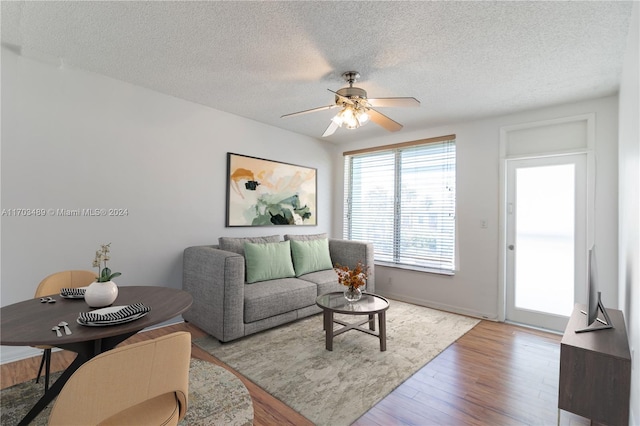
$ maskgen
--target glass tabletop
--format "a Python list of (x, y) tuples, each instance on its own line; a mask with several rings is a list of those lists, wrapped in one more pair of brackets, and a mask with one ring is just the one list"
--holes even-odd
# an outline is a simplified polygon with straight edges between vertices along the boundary
[(372, 314), (386, 310), (389, 306), (389, 302), (384, 297), (369, 293), (363, 293), (361, 299), (355, 302), (350, 302), (345, 299), (343, 292), (333, 292), (319, 296), (316, 300), (316, 303), (319, 307), (339, 313), (354, 314)]

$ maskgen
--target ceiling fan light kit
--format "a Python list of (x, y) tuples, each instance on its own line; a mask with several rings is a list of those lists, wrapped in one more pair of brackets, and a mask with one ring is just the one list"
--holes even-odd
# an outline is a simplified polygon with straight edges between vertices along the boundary
[(338, 107), (342, 108), (331, 120), (329, 125), (322, 136), (325, 137), (332, 135), (338, 128), (343, 127), (350, 129), (356, 129), (363, 125), (370, 120), (389, 131), (398, 131), (404, 126), (372, 108), (385, 107), (417, 107), (421, 103), (416, 99), (411, 97), (393, 98), (367, 98), (367, 93), (364, 89), (352, 86), (361, 75), (356, 71), (347, 71), (341, 75), (349, 85), (349, 87), (342, 88), (336, 91), (328, 90), (335, 94), (335, 104), (327, 106), (315, 108), (294, 113), (283, 115), (282, 118)]
[(369, 116), (366, 111), (366, 109), (358, 106), (345, 105), (343, 110), (342, 110), (332, 118), (333, 122), (340, 126), (346, 127), (348, 129), (354, 129), (359, 127), (365, 124), (369, 120)]

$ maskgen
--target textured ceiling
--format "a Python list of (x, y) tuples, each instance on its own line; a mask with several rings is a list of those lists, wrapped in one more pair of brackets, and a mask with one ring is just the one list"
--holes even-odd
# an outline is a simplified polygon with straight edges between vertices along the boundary
[[(345, 86), (341, 73), (356, 69), (363, 76), (356, 86), (366, 89), (370, 97), (413, 96), (423, 103), (419, 108), (385, 108), (379, 110), (405, 126), (401, 132), (566, 102), (614, 94), (618, 87), (632, 4), (628, 2), (531, 2), (324, 2), (218, 2), (92, 2), (14, 2), (2, 1), (2, 43), (22, 55), (64, 66), (80, 68), (282, 128), (320, 138), (336, 109), (282, 119), (280, 115), (331, 104), (334, 96), (328, 92)], [(326, 141), (339, 142), (384, 135), (387, 131), (371, 122), (357, 130), (340, 129)]]

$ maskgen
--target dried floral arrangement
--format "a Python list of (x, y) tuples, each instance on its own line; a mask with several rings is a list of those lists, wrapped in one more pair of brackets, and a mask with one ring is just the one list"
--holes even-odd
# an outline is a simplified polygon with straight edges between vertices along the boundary
[(365, 285), (369, 274), (369, 268), (364, 266), (361, 262), (357, 262), (356, 266), (352, 269), (347, 266), (343, 266), (338, 264), (335, 265), (334, 269), (338, 275), (338, 282), (342, 285), (352, 288), (358, 288)]

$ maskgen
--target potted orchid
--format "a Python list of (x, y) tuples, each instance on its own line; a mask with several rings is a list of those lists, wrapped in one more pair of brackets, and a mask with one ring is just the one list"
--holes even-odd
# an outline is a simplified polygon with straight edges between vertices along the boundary
[[(101, 249), (97, 251), (93, 263), (93, 267), (98, 267), (98, 275), (96, 278), (96, 282), (107, 282), (111, 280), (116, 277), (121, 276), (121, 272), (111, 272), (111, 269), (107, 267), (107, 263), (110, 259), (110, 247), (111, 243), (107, 244), (102, 244)], [(104, 263), (104, 267), (101, 267), (102, 263)]]
[(368, 278), (369, 268), (364, 266), (361, 262), (357, 262), (356, 266), (352, 269), (347, 266), (343, 266), (338, 264), (335, 265), (334, 269), (338, 275), (338, 282), (342, 285), (347, 287), (343, 293), (348, 302), (354, 302), (360, 299), (362, 295), (360, 288), (366, 284), (366, 279)]
[(121, 272), (112, 272), (107, 263), (110, 259), (110, 247), (111, 243), (100, 245), (100, 250), (96, 251), (95, 257), (92, 266), (98, 268), (98, 274), (96, 277), (96, 281), (87, 288), (84, 295), (86, 303), (91, 307), (98, 308), (111, 305), (116, 300), (118, 293), (118, 287), (111, 279), (121, 276)]

